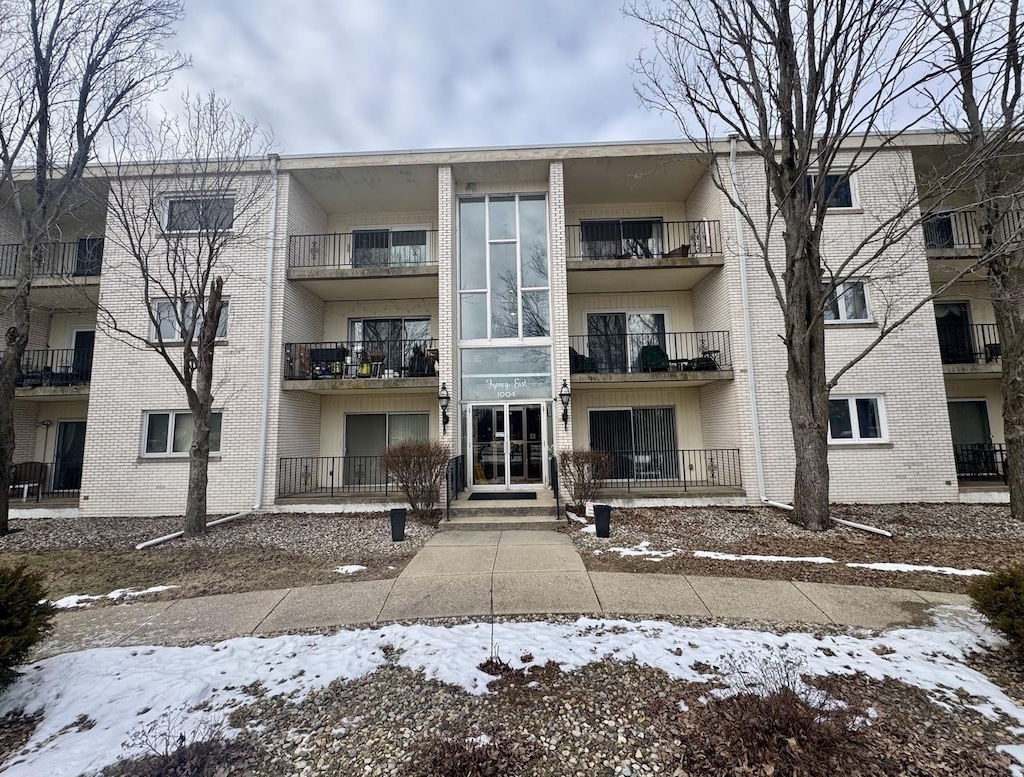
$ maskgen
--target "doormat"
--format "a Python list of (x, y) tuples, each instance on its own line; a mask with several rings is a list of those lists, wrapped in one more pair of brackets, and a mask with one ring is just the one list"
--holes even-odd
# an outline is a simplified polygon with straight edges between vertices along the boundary
[(475, 492), (470, 494), (469, 501), (492, 501), (515, 500), (532, 500), (536, 499), (536, 492)]

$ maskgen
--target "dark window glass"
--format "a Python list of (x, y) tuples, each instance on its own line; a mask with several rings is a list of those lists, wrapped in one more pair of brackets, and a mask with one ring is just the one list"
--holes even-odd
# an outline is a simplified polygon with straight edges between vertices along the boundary
[(214, 198), (173, 199), (168, 203), (167, 231), (227, 230), (233, 227), (234, 198)]

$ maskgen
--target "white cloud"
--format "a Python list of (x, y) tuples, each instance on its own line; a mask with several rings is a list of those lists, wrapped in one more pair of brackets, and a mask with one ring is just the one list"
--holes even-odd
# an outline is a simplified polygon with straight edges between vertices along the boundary
[(286, 9), (278, 0), (191, 0), (177, 40), (179, 48), (193, 57), (194, 67), (179, 76), (164, 104), (174, 105), (179, 91), (215, 89), (243, 112), (272, 127), (283, 153), (337, 152), (410, 148), (510, 145), (677, 137), (675, 124), (640, 107), (633, 92), (634, 75), (629, 68), (639, 50), (648, 43), (648, 34), (638, 22), (623, 17), (617, 0), (500, 3), (459, 0), (424, 2), (409, 0), (298, 1)]

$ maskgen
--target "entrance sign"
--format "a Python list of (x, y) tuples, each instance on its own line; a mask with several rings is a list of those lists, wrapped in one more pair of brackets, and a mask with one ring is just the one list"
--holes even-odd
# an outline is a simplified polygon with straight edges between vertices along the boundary
[(520, 400), (525, 399), (547, 399), (552, 395), (551, 356), (550, 347), (525, 346), (504, 348), (462, 348), (462, 383), (461, 400), (468, 401)]

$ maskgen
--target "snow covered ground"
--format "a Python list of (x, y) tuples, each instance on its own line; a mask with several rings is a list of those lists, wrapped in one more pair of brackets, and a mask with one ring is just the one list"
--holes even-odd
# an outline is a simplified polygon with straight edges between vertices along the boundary
[(127, 598), (132, 598), (149, 594), (158, 593), (176, 588), (178, 586), (160, 585), (140, 590), (131, 588), (118, 589), (107, 594), (99, 595), (70, 595), (57, 600), (51, 603), (58, 609), (75, 609), (89, 606), (91, 602), (103, 599), (117, 600)]
[[(893, 630), (873, 637), (825, 636), (797, 633), (783, 635), (724, 627), (692, 628), (661, 621), (630, 621), (581, 618), (573, 623), (521, 622), (494, 624), (476, 623), (448, 627), (419, 625), (343, 631), (330, 636), (284, 636), (270, 639), (238, 638), (211, 646), (96, 649), (58, 656), (28, 667), (23, 675), (0, 700), (0, 713), (44, 710), (44, 717), (24, 753), (15, 756), (0, 768), (6, 777), (41, 775), (67, 777), (94, 772), (129, 751), (121, 749), (131, 733), (169, 713), (179, 713), (186, 731), (201, 727), (248, 698), (240, 687), (261, 681), (269, 693), (302, 696), (337, 679), (354, 679), (372, 672), (391, 659), (473, 694), (485, 694), (491, 677), (477, 668), (498, 644), (500, 656), (517, 669), (528, 654), (537, 666), (553, 660), (567, 672), (601, 660), (634, 660), (686, 681), (703, 683), (715, 678), (694, 667), (725, 665), (738, 655), (774, 656), (800, 662), (808, 674), (863, 672), (876, 679), (892, 678), (925, 690), (937, 705), (954, 706), (966, 704), (993, 720), (1000, 715), (1016, 736), (1024, 736), (1024, 711), (990, 680), (964, 663), (967, 652), (997, 643), (998, 639), (969, 608), (941, 608), (932, 627)], [(84, 730), (74, 722), (84, 714), (96, 724)], [(1009, 751), (1024, 762), (1024, 746)]]

